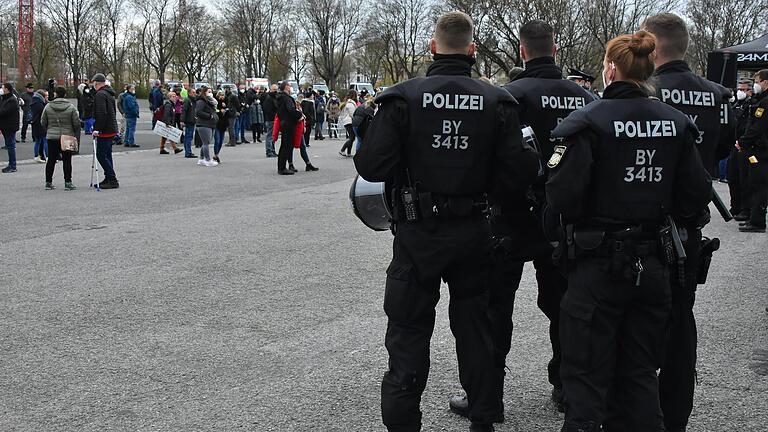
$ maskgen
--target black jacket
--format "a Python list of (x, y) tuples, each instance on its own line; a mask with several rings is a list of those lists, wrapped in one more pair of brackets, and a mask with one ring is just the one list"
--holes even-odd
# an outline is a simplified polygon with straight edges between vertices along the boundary
[(353, 115), (352, 124), (353, 127), (359, 127), (368, 116), (373, 117), (375, 112), (374, 109), (363, 104), (356, 108)]
[(171, 100), (167, 99), (163, 102), (164, 111), (163, 109), (163, 115), (162, 122), (171, 127), (175, 126), (175, 104)]
[(118, 132), (116, 117), (116, 111), (115, 92), (110, 86), (104, 86), (96, 93), (93, 99), (93, 118), (95, 119), (94, 130), (104, 134), (114, 134)]
[(80, 112), (83, 119), (94, 118), (94, 107), (96, 90), (90, 87), (85, 87), (82, 93), (79, 98), (78, 111)]
[(768, 92), (764, 92), (754, 97), (756, 103), (752, 108), (748, 125), (745, 131), (739, 139), (739, 144), (748, 154), (757, 156), (758, 160), (763, 161), (768, 157)]
[(11, 132), (15, 132), (19, 130), (20, 115), (19, 100), (12, 94), (3, 94), (0, 98), (0, 130), (6, 133)]
[(216, 110), (216, 104), (211, 104), (204, 95), (197, 97), (194, 103), (195, 104), (194, 109), (196, 126), (201, 127), (215, 128), (219, 119)]
[(313, 100), (308, 99), (304, 99), (301, 103), (302, 112), (306, 117), (306, 127), (310, 128), (314, 126), (316, 114), (315, 113), (315, 104)]
[(226, 110), (227, 118), (236, 118), (241, 108), (240, 100), (237, 94), (233, 92), (225, 93)]
[(295, 105), (295, 100), (289, 95), (283, 92), (279, 92), (276, 99), (277, 111), (277, 115), (280, 120), (280, 131), (286, 133), (293, 133), (300, 118), (301, 120), (302, 112), (297, 109)]
[(196, 98), (188, 97), (184, 101), (182, 108), (181, 121), (186, 125), (193, 125), (197, 122), (195, 120), (196, 114), (195, 112), (196, 108)]
[(265, 122), (269, 122), (274, 121), (274, 118), (277, 113), (277, 92), (267, 92), (262, 101), (262, 108), (264, 115)]

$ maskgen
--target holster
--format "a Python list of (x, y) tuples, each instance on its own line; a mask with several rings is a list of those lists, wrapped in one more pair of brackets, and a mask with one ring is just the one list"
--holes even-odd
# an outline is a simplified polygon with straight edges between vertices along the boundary
[(720, 240), (717, 238), (711, 238), (703, 237), (701, 243), (702, 247), (700, 255), (697, 278), (697, 284), (702, 285), (706, 283), (707, 278), (712, 259), (713, 253), (720, 249)]

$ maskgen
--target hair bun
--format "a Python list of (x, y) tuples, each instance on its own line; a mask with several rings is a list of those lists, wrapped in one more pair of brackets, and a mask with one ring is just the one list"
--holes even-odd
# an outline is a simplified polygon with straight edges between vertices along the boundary
[(632, 35), (631, 40), (629, 44), (629, 48), (634, 55), (640, 57), (649, 55), (656, 49), (656, 39), (652, 34), (644, 30), (640, 30)]

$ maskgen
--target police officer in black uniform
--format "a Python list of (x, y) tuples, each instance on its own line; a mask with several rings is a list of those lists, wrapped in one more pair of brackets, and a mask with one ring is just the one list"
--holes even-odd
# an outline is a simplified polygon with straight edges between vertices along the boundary
[(603, 79), (607, 86), (601, 100), (573, 113), (554, 130), (553, 136), (564, 139), (562, 145), (556, 146), (548, 164), (552, 172), (546, 186), (549, 219), (564, 222), (562, 241), (568, 276), (568, 288), (561, 305), (562, 380), (566, 415), (562, 432), (627, 431), (663, 431), (656, 372), (662, 360), (665, 333), (671, 310), (668, 262), (675, 259), (666, 253), (672, 241), (659, 241), (662, 228), (667, 240), (675, 239), (669, 217), (683, 218), (698, 214), (711, 199), (711, 182), (694, 146), (699, 132), (685, 114), (647, 96), (644, 87), (654, 68), (651, 55), (655, 48), (654, 37), (644, 30), (631, 35), (619, 36), (608, 43), (604, 63)]
[[(746, 154), (734, 146), (729, 157), (727, 168), (727, 174), (731, 205), (730, 211), (736, 221), (745, 222), (749, 220), (750, 207), (749, 170), (749, 165)], [(737, 94), (732, 109), (736, 122), (736, 136), (740, 137), (746, 132), (749, 122), (754, 112), (751, 106), (753, 102), (753, 82), (749, 80), (741, 80), (738, 85)]]
[[(694, 74), (683, 59), (687, 49), (689, 37), (686, 23), (678, 16), (669, 12), (647, 18), (643, 25), (644, 29), (655, 35), (657, 42), (655, 63), (656, 69), (652, 81), (657, 97), (663, 102), (677, 109), (687, 116), (696, 124), (699, 131), (696, 144), (703, 162), (711, 177), (718, 178), (718, 162), (728, 156), (735, 143), (735, 122), (730, 107), (731, 92), (722, 86)], [(687, 257), (684, 268), (684, 285), (676, 273), (671, 276), (673, 316), (670, 328), (665, 360), (659, 378), (660, 395), (666, 430), (672, 432), (684, 431), (693, 407), (693, 396), (695, 381), (697, 333), (693, 310), (701, 260), (711, 257), (711, 252), (703, 254), (703, 243), (702, 229), (710, 220), (708, 210), (704, 209), (701, 215), (681, 222), (681, 227), (686, 229), (688, 235), (685, 244)]]
[(766, 229), (766, 206), (768, 202), (768, 69), (763, 69), (755, 75), (753, 90), (755, 101), (748, 127), (744, 134), (739, 137), (738, 144), (739, 150), (746, 155), (749, 166), (750, 189), (752, 193), (750, 203), (752, 207), (750, 213), (750, 218), (744, 226), (739, 227), (740, 232), (755, 232), (764, 233)]
[[(528, 197), (505, 193), (491, 197), (491, 227), (494, 237), (499, 241), (492, 271), (490, 294), (490, 311), (493, 327), (497, 365), (503, 370), (510, 349), (513, 326), (512, 317), (516, 292), (519, 286), (525, 261), (533, 261), (538, 287), (537, 305), (550, 321), (549, 334), (553, 355), (548, 365), (548, 378), (553, 387), (553, 400), (559, 405), (561, 401), (559, 323), (559, 304), (568, 283), (558, 271), (551, 260), (552, 249), (543, 232), (540, 210), (544, 203), (544, 182), (547, 178), (543, 175), (528, 193)], [(518, 102), (517, 110), (522, 126), (531, 126), (539, 142), (541, 155), (546, 162), (552, 154), (554, 145), (550, 135), (551, 131), (572, 112), (595, 100), (592, 95), (576, 83), (563, 79), (562, 71), (555, 63), (556, 48), (552, 27), (544, 21), (533, 20), (520, 27), (521, 48), (520, 53), (526, 68), (504, 87)], [(457, 396), (450, 399), (449, 405), (452, 411), (464, 416), (468, 415), (466, 397)]]
[(440, 17), (430, 46), (435, 60), (428, 70), (426, 78), (416, 78), (388, 89), (376, 99), (380, 107), (366, 135), (365, 143), (354, 157), (359, 175), (370, 181), (386, 181), (394, 185), (395, 233), (393, 259), (388, 269), (384, 305), (388, 320), (385, 342), (389, 355), (389, 369), (382, 381), (382, 418), (389, 431), (419, 431), (421, 426), (420, 399), (428, 378), (430, 340), (433, 329), (441, 279), (448, 284), (450, 292), (449, 318), (456, 343), (460, 380), (468, 394), (471, 431), (493, 431), (492, 420), (502, 412), (494, 386), (501, 385), (500, 370), (494, 367), (492, 339), (488, 314), (488, 271), (491, 249), (491, 238), (485, 214), (485, 194), (496, 188), (520, 194), (536, 179), (538, 168), (538, 157), (533, 149), (523, 145), (514, 100), (506, 91), (470, 77), (475, 47), (472, 42), (473, 26), (471, 17), (459, 12), (449, 12)]

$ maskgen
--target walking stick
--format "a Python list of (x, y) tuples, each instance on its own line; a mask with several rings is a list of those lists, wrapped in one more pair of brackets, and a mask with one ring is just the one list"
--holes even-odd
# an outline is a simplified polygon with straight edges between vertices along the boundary
[[(99, 171), (96, 159), (97, 147), (97, 138), (92, 135), (93, 149), (92, 162), (91, 179), (91, 183), (89, 187), (95, 187), (96, 191), (100, 191), (100, 187), (98, 183), (98, 171)], [(95, 182), (94, 179), (94, 170), (95, 172)]]

